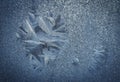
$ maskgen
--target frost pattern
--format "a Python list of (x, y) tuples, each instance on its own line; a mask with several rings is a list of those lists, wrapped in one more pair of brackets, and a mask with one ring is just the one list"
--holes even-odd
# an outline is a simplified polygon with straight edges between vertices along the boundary
[(90, 64), (89, 68), (89, 72), (90, 70), (91, 72), (102, 68), (103, 66), (104, 64), (105, 66), (105, 62), (106, 64), (108, 54), (106, 48), (105, 47), (101, 45), (102, 46), (99, 46), (95, 48), (94, 48), (93, 52), (94, 51), (92, 55), (93, 56), (91, 60), (92, 64), (93, 65)]
[(61, 49), (67, 41), (66, 38), (66, 31), (64, 26), (64, 22), (61, 16), (62, 15), (58, 15), (55, 19), (51, 13), (48, 14), (50, 15), (46, 17), (36, 16), (32, 13), (29, 13), (29, 15), (28, 19), (24, 20), (23, 24), (19, 28), (19, 30), (17, 34), (16, 32), (16, 37), (23, 42), (24, 42), (24, 46), (28, 56), (29, 56), (30, 61), (32, 62), (35, 68), (35, 69), (42, 64), (45, 65), (47, 65), (51, 60), (55, 60), (57, 55), (60, 51)]

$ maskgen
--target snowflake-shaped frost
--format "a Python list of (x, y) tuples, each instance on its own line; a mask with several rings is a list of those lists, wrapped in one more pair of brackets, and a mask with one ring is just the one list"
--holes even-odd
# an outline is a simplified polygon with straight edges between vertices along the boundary
[(91, 72), (102, 68), (105, 64), (106, 63), (108, 54), (106, 49), (105, 46), (101, 45), (99, 46), (95, 48), (94, 48), (93, 52), (94, 51), (92, 55), (93, 56), (91, 60), (92, 64), (91, 63), (89, 67), (89, 71), (91, 71)]
[(23, 25), (19, 27), (19, 31), (16, 35), (18, 39), (22, 40), (23, 43), (24, 41), (24, 46), (27, 53), (28, 54), (31, 61), (33, 60), (37, 62), (39, 61), (41, 64), (43, 61), (43, 64), (47, 65), (50, 60), (54, 60), (55, 59), (57, 54), (58, 54), (65, 43), (67, 42), (66, 37), (66, 32), (64, 26), (64, 22), (61, 17), (61, 15), (58, 15), (55, 19), (51, 13), (48, 17), (35, 16), (34, 14), (30, 13), (29, 14), (29, 15), (28, 19), (24, 20)]

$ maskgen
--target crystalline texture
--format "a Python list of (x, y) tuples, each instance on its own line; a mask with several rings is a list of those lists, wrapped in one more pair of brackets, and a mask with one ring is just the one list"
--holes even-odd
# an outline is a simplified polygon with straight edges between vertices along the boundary
[[(62, 19), (60, 15), (55, 19), (51, 15), (48, 17), (35, 16), (34, 14), (30, 13), (29, 12), (29, 16), (28, 19), (25, 20), (22, 26), (19, 27), (19, 31), (20, 32), (16, 33), (16, 37), (24, 42), (24, 46), (26, 51), (30, 58), (30, 61), (35, 60), (40, 62), (38, 63), (42, 63), (46, 65), (48, 64), (50, 60), (53, 60), (57, 57), (54, 54), (55, 51), (58, 51), (58, 53), (67, 41), (65, 36), (66, 32), (64, 27), (60, 27), (63, 25), (64, 25), (64, 21), (62, 21)], [(42, 57), (44, 61), (43, 62), (41, 61)], [(54, 51), (53, 53), (53, 49)]]

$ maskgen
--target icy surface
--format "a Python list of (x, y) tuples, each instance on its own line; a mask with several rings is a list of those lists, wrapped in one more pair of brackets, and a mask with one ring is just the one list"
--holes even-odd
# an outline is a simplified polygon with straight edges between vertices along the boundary
[[(0, 71), (0, 80), (11, 82), (119, 82), (120, 72), (119, 74), (120, 66), (119, 61), (120, 57), (119, 56), (120, 50), (119, 42), (120, 42), (119, 38), (120, 32), (119, 25), (119, 12), (120, 14), (119, 5), (119, 0), (21, 0), (17, 1), (17, 0), (10, 1), (1, 0), (0, 5), (0, 21), (1, 26), (0, 31), (0, 64), (1, 62)], [(53, 45), (57, 48), (49, 50), (48, 48), (42, 51), (38, 51), (43, 48), (39, 47), (37, 48), (41, 48), (36, 50), (32, 54), (33, 55), (39, 52), (39, 53), (43, 52), (36, 60), (37, 57), (31, 55), (31, 52), (26, 58), (26, 48), (22, 48), (25, 46), (29, 46), (28, 52), (32, 50), (32, 47), (35, 47), (39, 45), (45, 45), (46, 41), (51, 47), (51, 41), (63, 41), (69, 40), (68, 44), (62, 48), (59, 46)], [(56, 26), (55, 29), (47, 28), (46, 24), (50, 26), (55, 25), (54, 19), (60, 15), (64, 20), (64, 26), (65, 34), (67, 34), (67, 37), (63, 35), (59, 34), (53, 33), (49, 30), (61, 30), (60, 33), (64, 31)], [(21, 34), (29, 33), (25, 38), (23, 34), (22, 37), (19, 32), (20, 28), (24, 32)], [(42, 27), (34, 28), (37, 24)], [(23, 24), (24, 27), (28, 26), (26, 28), (19, 27)], [(22, 38), (22, 41), (21, 41), (15, 37)], [(46, 17), (51, 21), (49, 25), (48, 21)], [(45, 18), (44, 20), (48, 22), (43, 21), (44, 16)], [(56, 37), (60, 35), (60, 38)], [(43, 64), (40, 63), (42, 60)], [(28, 13), (29, 15), (31, 17), (28, 17)], [(29, 61), (29, 59), (32, 60), (33, 61)], [(39, 57), (42, 59), (39, 60)], [(33, 65), (31, 68), (31, 64)], [(42, 30), (38, 29), (41, 28)], [(35, 18), (38, 17), (38, 19)], [(59, 43), (62, 44), (64, 43)]]

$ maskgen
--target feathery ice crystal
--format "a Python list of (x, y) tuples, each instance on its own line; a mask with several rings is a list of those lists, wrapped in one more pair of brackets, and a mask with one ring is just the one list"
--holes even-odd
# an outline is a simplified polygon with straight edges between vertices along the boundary
[(95, 69), (100, 69), (106, 64), (108, 53), (106, 48), (104, 47), (106, 46), (101, 45), (99, 46), (95, 48), (94, 48), (93, 52), (94, 51), (92, 55), (92, 59), (91, 60), (92, 64), (90, 64), (89, 68), (89, 72), (90, 70), (91, 72), (97, 70)]
[(23, 43), (24, 41), (24, 46), (28, 56), (29, 56), (30, 60), (31, 61), (35, 64), (33, 65), (37, 65), (41, 64), (46, 65), (50, 62), (49, 61), (56, 59), (56, 55), (60, 52), (61, 49), (67, 41), (66, 38), (66, 31), (64, 27), (64, 22), (61, 17), (61, 15), (59, 15), (55, 18), (51, 13), (48, 17), (35, 16), (33, 13), (29, 13), (29, 15), (28, 19), (24, 20), (23, 24), (19, 28), (19, 30), (17, 34), (16, 32), (16, 36), (20, 41), (21, 39)]

